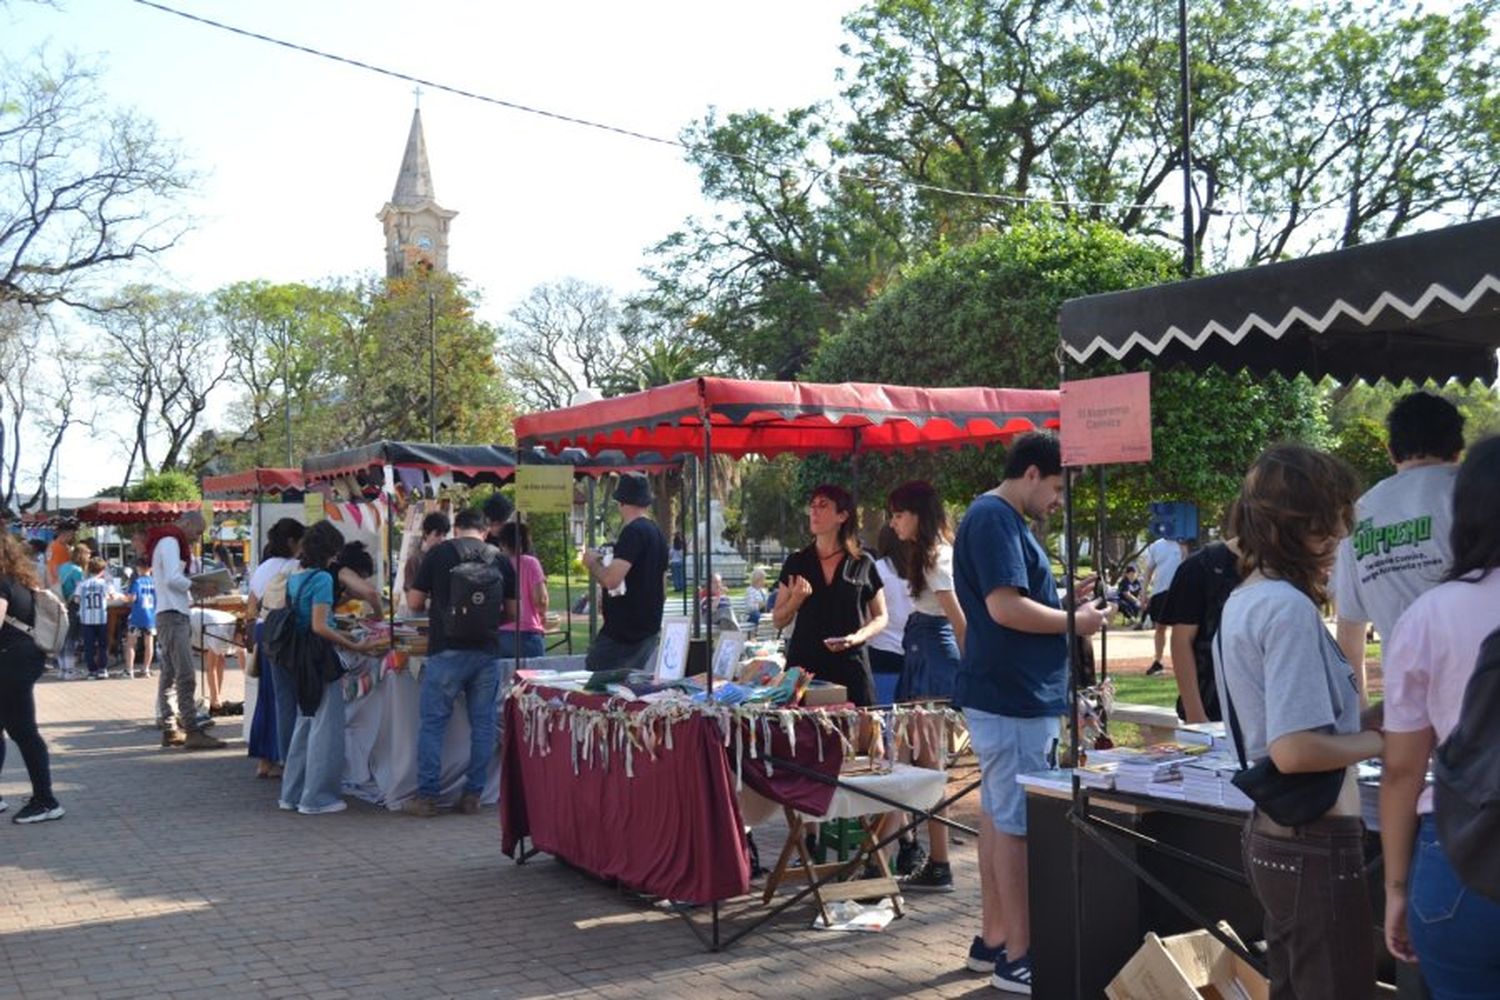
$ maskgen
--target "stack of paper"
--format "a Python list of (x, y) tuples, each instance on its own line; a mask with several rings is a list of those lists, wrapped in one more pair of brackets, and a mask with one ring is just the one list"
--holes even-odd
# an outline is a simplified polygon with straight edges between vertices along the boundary
[[(1117, 748), (1106, 751), (1096, 751), (1092, 756), (1095, 760), (1106, 753), (1118, 761), (1115, 777), (1115, 788), (1120, 791), (1171, 798), (1182, 798), (1179, 769), (1183, 763), (1202, 753), (1205, 748), (1168, 743), (1144, 748)], [(1171, 785), (1176, 787), (1153, 787), (1158, 785)]]
[(1203, 755), (1182, 765), (1180, 771), (1183, 780), (1184, 796), (1187, 801), (1209, 805), (1248, 810), (1251, 806), (1250, 800), (1232, 784), (1232, 779), (1239, 769), (1237, 758), (1231, 753), (1224, 751), (1215, 751)]
[(1203, 723), (1184, 723), (1175, 730), (1175, 739), (1179, 744), (1205, 746), (1212, 750), (1232, 750), (1225, 724), (1221, 722), (1207, 722)]
[(1109, 790), (1115, 788), (1115, 773), (1118, 767), (1118, 761), (1095, 761), (1091, 752), (1087, 763), (1078, 769), (1080, 782), (1083, 786), (1091, 788)]
[(1026, 772), (1018, 774), (1016, 780), (1020, 785), (1063, 792), (1072, 793), (1072, 769), (1050, 769), (1050, 770)]

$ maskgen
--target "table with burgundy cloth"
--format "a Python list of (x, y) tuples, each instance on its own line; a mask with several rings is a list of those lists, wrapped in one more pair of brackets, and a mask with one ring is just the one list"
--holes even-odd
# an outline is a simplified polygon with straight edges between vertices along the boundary
[[(662, 723), (653, 729), (654, 746), (633, 748), (630, 759), (617, 747), (604, 756), (596, 744), (586, 760), (575, 744), (574, 708), (590, 714), (608, 710), (622, 726), (647, 705), (533, 685), (526, 689), (547, 701), (546, 713), (526, 712), (517, 697), (507, 700), (502, 752), (501, 803), (502, 849), (513, 857), (526, 837), (533, 846), (599, 878), (676, 902), (709, 904), (748, 893), (750, 876), (742, 815), (736, 792), (739, 781), (764, 797), (810, 814), (823, 814), (832, 799), (843, 756), (841, 735), (805, 717), (795, 721), (795, 741), (778, 725), (759, 730), (754, 756), (745, 732), (727, 742), (715, 714), (691, 712), (671, 724), (671, 745), (667, 747)], [(767, 768), (763, 759), (766, 752), (824, 775), (823, 781), (782, 768)]]

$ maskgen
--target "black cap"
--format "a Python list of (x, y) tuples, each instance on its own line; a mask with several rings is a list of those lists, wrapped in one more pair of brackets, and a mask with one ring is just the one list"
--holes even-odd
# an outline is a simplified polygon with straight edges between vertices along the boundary
[(651, 505), (654, 498), (648, 478), (643, 472), (628, 472), (620, 475), (618, 484), (613, 494), (613, 499), (617, 502), (639, 507), (647, 507)]

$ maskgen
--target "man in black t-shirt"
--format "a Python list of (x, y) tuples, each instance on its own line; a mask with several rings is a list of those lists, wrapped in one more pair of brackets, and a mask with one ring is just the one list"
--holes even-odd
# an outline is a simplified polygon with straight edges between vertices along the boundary
[(454, 518), (454, 537), (435, 546), (422, 560), (414, 585), (407, 593), (408, 607), (414, 612), (429, 611), (428, 656), (420, 678), (420, 729), (418, 743), (418, 794), (403, 805), (404, 812), (420, 816), (435, 816), (441, 787), (442, 746), (456, 696), (464, 693), (471, 731), (470, 754), (464, 791), (457, 806), (461, 813), (478, 813), (480, 799), (497, 746), (496, 704), (502, 684), (502, 663), (513, 671), (515, 660), (502, 660), (499, 631), (479, 639), (450, 638), (446, 633), (445, 616), (450, 604), (450, 572), (461, 562), (480, 560), (495, 565), (503, 579), (503, 604), (505, 620), (513, 620), (516, 613), (516, 577), (511, 562), (484, 541), (485, 522), (479, 511), (463, 510)]
[(1223, 720), (1214, 674), (1213, 641), (1219, 627), (1223, 607), (1229, 595), (1240, 581), (1238, 566), (1239, 551), (1234, 539), (1225, 543), (1212, 543), (1187, 558), (1177, 570), (1159, 619), (1160, 624), (1171, 626), (1172, 664), (1180, 695), (1176, 708), (1178, 717), (1189, 723)]
[[(591, 549), (583, 554), (583, 563), (592, 580), (599, 582), (604, 625), (588, 649), (586, 665), (589, 670), (628, 669), (639, 670), (648, 668), (658, 643), (665, 600), (665, 575), (668, 569), (669, 553), (666, 537), (647, 514), (653, 498), (647, 477), (641, 473), (624, 473), (612, 497), (619, 505), (623, 526), (607, 566), (600, 551)], [(616, 593), (623, 583), (623, 593)]]

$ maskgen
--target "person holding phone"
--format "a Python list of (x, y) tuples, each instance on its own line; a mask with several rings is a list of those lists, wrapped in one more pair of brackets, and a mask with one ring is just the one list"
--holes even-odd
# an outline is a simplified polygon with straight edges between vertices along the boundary
[(865, 643), (885, 628), (887, 619), (882, 581), (872, 558), (859, 547), (853, 497), (839, 485), (823, 484), (814, 489), (807, 507), (812, 543), (787, 557), (779, 577), (772, 621), (781, 631), (796, 622), (787, 650), (787, 665), (801, 667), (821, 679), (846, 686), (850, 701), (859, 706), (874, 705), (874, 684)]

